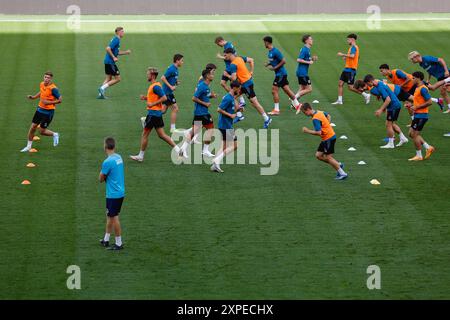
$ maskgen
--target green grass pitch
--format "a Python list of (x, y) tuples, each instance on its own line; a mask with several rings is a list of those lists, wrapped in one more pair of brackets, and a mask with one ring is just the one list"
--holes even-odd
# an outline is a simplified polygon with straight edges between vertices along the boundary
[[(448, 265), (450, 253), (449, 213), (450, 139), (442, 136), (450, 130), (450, 118), (434, 106), (423, 136), (437, 149), (430, 161), (410, 163), (406, 160), (414, 154), (412, 142), (396, 150), (379, 150), (385, 134), (384, 121), (373, 114), (379, 103), (375, 101), (365, 106), (360, 96), (344, 91), (345, 106), (334, 107), (330, 103), (337, 97), (337, 81), (344, 64), (335, 54), (346, 49), (345, 36), (351, 31), (358, 32), (361, 51), (359, 78), (368, 72), (377, 74), (379, 65), (384, 62), (411, 72), (417, 69), (405, 57), (413, 50), (450, 59), (448, 15), (427, 15), (429, 20), (415, 21), (416, 16), (403, 15), (401, 21), (382, 21), (381, 30), (368, 30), (363, 18), (350, 21), (270, 22), (183, 21), (135, 22), (133, 17), (112, 17), (107, 19), (130, 19), (126, 22), (85, 22), (79, 32), (67, 30), (64, 22), (8, 22), (0, 16), (0, 40), (3, 44), (1, 64), (0, 159), (1, 193), (0, 212), (0, 298), (27, 299), (205, 299), (319, 299), (393, 299), (450, 298)], [(314, 91), (304, 101), (320, 100), (320, 109), (331, 112), (337, 135), (348, 135), (349, 140), (337, 140), (336, 158), (346, 163), (350, 178), (342, 182), (334, 181), (334, 171), (314, 159), (318, 138), (300, 134), (301, 126), (312, 126), (309, 120), (288, 110), (288, 99), (282, 95), (282, 115), (274, 119), (272, 128), (280, 129), (280, 170), (276, 176), (260, 176), (260, 165), (222, 166), (226, 171), (224, 175), (211, 174), (207, 165), (176, 166), (170, 161), (169, 148), (152, 133), (145, 163), (137, 164), (126, 158), (138, 151), (141, 129), (139, 119), (146, 111), (138, 96), (147, 90), (145, 71), (149, 65), (165, 70), (176, 52), (185, 54), (185, 65), (180, 71), (181, 84), (176, 93), (180, 108), (178, 127), (188, 127), (192, 118), (192, 94), (203, 65), (214, 61), (220, 66), (212, 88), (222, 96), (218, 75), (224, 67), (214, 56), (219, 51), (212, 41), (220, 34), (234, 42), (239, 52), (256, 59), (255, 90), (267, 112), (272, 108), (271, 87), (274, 73), (263, 68), (267, 55), (261, 38), (269, 33), (286, 57), (291, 86), (296, 88), (295, 61), (303, 33), (311, 33), (315, 39), (313, 51), (320, 59), (310, 70)], [(104, 231), (104, 187), (96, 181), (103, 158), (102, 139), (109, 134), (118, 139), (118, 151), (125, 159), (127, 194), (121, 217), (125, 250), (116, 253), (104, 251), (97, 243)], [(53, 148), (48, 137), (33, 145), (40, 150), (34, 154), (20, 154), (35, 107), (25, 96), (37, 92), (43, 72), (51, 68), (64, 98), (50, 127), (61, 133), (60, 147)], [(119, 59), (123, 82), (108, 90), (109, 100), (95, 100), (97, 88), (103, 79), (104, 49), (116, 25), (124, 25), (127, 31), (121, 49), (132, 48), (133, 54)], [(377, 264), (382, 271), (382, 290), (367, 290), (366, 267)], [(79, 265), (82, 273), (81, 290), (68, 290), (66, 268), (70, 265)], [(248, 108), (240, 128), (260, 128), (263, 122), (252, 108)], [(403, 110), (400, 123), (406, 133), (407, 115)], [(368, 183), (373, 177), (382, 182), (379, 187)], [(30, 160), (38, 166), (33, 169), (24, 167)], [(19, 183), (28, 178), (32, 184), (26, 187)], [(357, 166), (359, 160), (367, 161), (367, 166)], [(352, 153), (346, 150), (351, 145), (358, 150)]]

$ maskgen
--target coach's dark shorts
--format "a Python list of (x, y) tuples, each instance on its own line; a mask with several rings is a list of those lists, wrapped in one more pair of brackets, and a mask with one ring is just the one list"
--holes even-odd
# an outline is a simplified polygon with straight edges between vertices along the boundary
[(408, 91), (409, 94), (413, 96), (417, 87), (418, 86), (414, 84), (412, 88)]
[(242, 86), (241, 89), (241, 93), (246, 95), (248, 99), (252, 99), (252, 98), (256, 97), (256, 94), (254, 90), (254, 86), (253, 84), (246, 87)]
[(411, 127), (412, 129), (416, 131), (422, 131), (422, 130), (424, 126), (428, 120), (427, 118), (416, 118), (416, 117), (412, 120)]
[(234, 129), (221, 129), (219, 128), (220, 133), (221, 131), (223, 141), (237, 141), (237, 137), (236, 137)]
[(36, 111), (32, 119), (32, 123), (40, 125), (40, 127), (44, 129), (48, 127), (50, 124), (53, 118), (54, 113), (48, 114), (43, 113), (37, 110)]
[(341, 73), (340, 80), (350, 85), (353, 85), (355, 81), (356, 71), (357, 70), (353, 70), (351, 71), (344, 71)]
[(152, 115), (147, 115), (145, 121), (145, 128), (150, 129), (156, 128), (160, 128), (164, 127), (164, 123), (163, 118), (158, 116)]
[(203, 127), (207, 129), (211, 129), (214, 128), (214, 125), (212, 116), (209, 114), (207, 115), (195, 115), (193, 120), (192, 122), (193, 126), (195, 122), (201, 122)]
[(281, 88), (287, 85), (289, 85), (288, 78), (287, 80), (287, 75), (282, 75), (284, 76), (275, 76), (275, 78), (273, 82), (273, 86), (276, 86)]
[(386, 120), (389, 121), (393, 122), (398, 120), (399, 115), (401, 110), (400, 108), (397, 109), (387, 110), (387, 113)]
[(309, 77), (310, 76), (300, 76), (299, 78), (298, 76), (298, 81), (299, 85), (306, 86), (311, 85), (311, 81)]
[(105, 64), (105, 74), (113, 76), (117, 76), (120, 75), (120, 72), (117, 66), (118, 65), (112, 64)]
[(106, 198), (106, 213), (108, 217), (113, 217), (118, 216), (121, 210), (122, 204), (124, 199), (123, 197), (121, 198)]
[(402, 89), (401, 88), (399, 95), (398, 93), (397, 97), (401, 102), (408, 101), (408, 100), (412, 95), (408, 92), (407, 92)]
[(323, 152), (323, 153), (328, 155), (330, 154), (334, 154), (335, 150), (335, 148), (336, 138), (332, 138), (321, 142), (317, 150), (319, 152)]
[(177, 102), (175, 97), (173, 93), (171, 94), (166, 94), (167, 100), (163, 102), (164, 105), (169, 106), (175, 104)]

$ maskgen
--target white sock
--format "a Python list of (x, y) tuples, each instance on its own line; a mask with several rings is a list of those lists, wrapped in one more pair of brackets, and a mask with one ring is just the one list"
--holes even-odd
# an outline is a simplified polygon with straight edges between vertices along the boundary
[(429, 149), (430, 147), (428, 143), (424, 142), (423, 145), (423, 146), (425, 149)]
[(236, 114), (237, 117), (240, 118), (243, 116), (242, 112), (240, 111), (239, 110)]
[(174, 145), (176, 146), (174, 147), (173, 148), (176, 153), (179, 153), (181, 149), (180, 148), (178, 145)]
[(219, 152), (221, 153), (215, 157), (213, 161), (216, 164), (220, 164), (220, 163), (224, 156), (224, 153), (223, 152)]
[(245, 100), (243, 96), (240, 96), (239, 99), (239, 103), (241, 104), (245, 104)]
[(450, 109), (450, 104), (448, 104), (448, 109)]
[(196, 135), (192, 137), (192, 141), (197, 140), (198, 136), (198, 134), (196, 134)]
[(176, 129), (176, 125), (175, 124), (171, 124), (170, 126), (170, 130), (175, 130)]
[(274, 103), (274, 110), (279, 111), (279, 103)]
[(431, 98), (432, 102), (437, 103), (438, 103), (438, 99), (436, 98)]
[(121, 236), (116, 236), (115, 239), (115, 244), (118, 246), (122, 246), (122, 241)]
[(102, 90), (104, 90), (108, 88), (109, 86), (107, 83), (105, 85), (104, 83), (101, 87)]
[(343, 97), (342, 96), (338, 96), (338, 101), (341, 102), (343, 101)]
[(414, 116), (415, 115), (411, 116), (411, 119), (414, 120)]
[(27, 148), (31, 148), (33, 141), (31, 140), (32, 141), (27, 141)]
[(395, 138), (388, 138), (388, 143), (389, 145), (393, 145), (394, 143)]
[(181, 147), (181, 149), (184, 153), (185, 152), (190, 143), (186, 141), (184, 141)]
[(345, 175), (346, 174), (344, 170), (341, 168), (340, 168), (337, 170), (340, 175)]
[(297, 96), (293, 101), (292, 99), (295, 108), (297, 108), (299, 105), (300, 104), (297, 98)]
[(140, 150), (138, 157), (143, 158), (144, 158), (145, 151)]
[(262, 114), (262, 116), (264, 120), (264, 121), (268, 121), (269, 119), (269, 118), (265, 112)]
[(203, 147), (203, 152), (209, 152), (209, 144), (204, 144)]
[(105, 243), (107, 241), (109, 241), (110, 237), (110, 233), (105, 233), (103, 241), (104, 239)]
[(399, 134), (400, 140), (404, 141), (408, 139), (406, 137), (401, 131)]
[(365, 98), (366, 98), (371, 95), (365, 92), (362, 92), (362, 96)]
[(300, 97), (300, 93), (296, 93), (295, 95), (295, 99), (299, 99)]
[(422, 157), (422, 151), (420, 150), (416, 150), (416, 156), (421, 157)]

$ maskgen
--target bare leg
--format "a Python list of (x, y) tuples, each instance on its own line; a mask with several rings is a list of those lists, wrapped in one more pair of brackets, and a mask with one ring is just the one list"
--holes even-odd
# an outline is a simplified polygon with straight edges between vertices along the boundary
[(144, 128), (143, 133), (142, 131), (141, 142), (141, 151), (145, 151), (148, 145), (148, 140), (149, 134), (150, 134), (152, 129)]
[(107, 220), (106, 223), (106, 228), (105, 232), (109, 234), (113, 233), (112, 232), (113, 226), (113, 219), (109, 217), (107, 217), (106, 220)]
[(172, 139), (166, 134), (163, 127), (159, 128), (155, 128), (156, 131), (159, 137), (160, 138), (170, 145), (170, 146), (175, 147), (176, 145)]
[(121, 227), (119, 219), (119, 216), (116, 216), (111, 218), (113, 222), (114, 231), (115, 237), (117, 237), (121, 236)]
[(179, 109), (177, 104), (173, 104), (172, 106), (171, 104), (171, 117), (170, 115), (171, 129), (173, 128), (171, 127), (175, 127), (177, 116), (177, 112), (178, 114)]
[(36, 124), (32, 123), (29, 129), (28, 136), (28, 141), (32, 141), (34, 137), (36, 129), (37, 129), (38, 124)]

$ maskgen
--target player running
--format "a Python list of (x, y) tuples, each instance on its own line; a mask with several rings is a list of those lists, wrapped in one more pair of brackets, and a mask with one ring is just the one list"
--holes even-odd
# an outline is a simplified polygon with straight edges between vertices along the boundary
[(98, 99), (106, 99), (105, 93), (106, 89), (120, 82), (121, 81), (120, 72), (116, 64), (120, 55), (127, 55), (131, 54), (131, 50), (120, 51), (120, 42), (124, 35), (124, 31), (123, 27), (117, 27), (115, 30), (115, 35), (106, 48), (106, 54), (104, 59), (105, 71), (106, 77), (102, 85), (98, 90)]
[(412, 107), (411, 107), (414, 113), (414, 118), (411, 125), (409, 133), (410, 136), (414, 141), (416, 149), (416, 155), (408, 160), (411, 161), (423, 161), (422, 150), (423, 146), (426, 150), (425, 159), (429, 159), (432, 154), (436, 149), (432, 146), (431, 146), (425, 141), (421, 135), (421, 132), (428, 119), (429, 106), (432, 105), (431, 97), (428, 89), (423, 81), (424, 79), (424, 74), (421, 72), (413, 72), (413, 79), (414, 83), (417, 87), (414, 94), (414, 103)]
[[(103, 162), (101, 171), (99, 175), (99, 183), (106, 182), (106, 229), (104, 238), (100, 240), (100, 244), (104, 247), (108, 247), (109, 250), (122, 250), (123, 246), (121, 232), (121, 227), (119, 219), (119, 216), (125, 195), (124, 170), (123, 158), (115, 152), (115, 140), (111, 137), (107, 137), (104, 142), (104, 149), (108, 157)], [(115, 235), (115, 244), (111, 247), (109, 247), (109, 243), (110, 236), (113, 230)]]
[(173, 64), (168, 67), (165, 73), (161, 78), (163, 84), (162, 88), (167, 98), (163, 103), (164, 107), (163, 112), (164, 114), (170, 106), (171, 109), (170, 122), (170, 132), (173, 133), (176, 129), (176, 120), (179, 109), (174, 93), (180, 83), (178, 79), (179, 73), (179, 68), (183, 65), (184, 61), (183, 55), (179, 54), (175, 54), (173, 58)]
[[(298, 64), (296, 73), (298, 80), (299, 85), (299, 89), (295, 96), (298, 99), (307, 94), (312, 92), (312, 86), (311, 81), (309, 77), (309, 66), (319, 59), (317, 56), (311, 56), (311, 48), (313, 44), (313, 39), (311, 35), (307, 34), (302, 37), (302, 41), (304, 45), (301, 49), (299, 55), (297, 59)], [(297, 109), (297, 113), (299, 113), (301, 109)]]
[(340, 77), (338, 85), (338, 100), (331, 104), (336, 105), (343, 105), (343, 86), (346, 82), (349, 90), (363, 96), (367, 105), (370, 101), (370, 94), (364, 92), (362, 93), (355, 89), (354, 88), (354, 83), (359, 61), (359, 48), (356, 43), (357, 39), (357, 35), (352, 33), (347, 36), (347, 42), (350, 47), (347, 54), (341, 53), (343, 52), (338, 52), (338, 56), (343, 58), (345, 62), (345, 67)]
[(268, 115), (280, 115), (279, 102), (280, 101), (279, 94), (279, 88), (282, 88), (286, 95), (291, 99), (295, 109), (298, 110), (300, 109), (300, 104), (292, 91), (289, 86), (289, 83), (287, 77), (287, 72), (285, 67), (286, 61), (284, 57), (279, 49), (273, 46), (273, 40), (271, 36), (267, 36), (262, 39), (267, 50), (268, 48), (268, 62), (264, 65), (271, 70), (275, 72), (275, 78), (272, 85), (272, 92), (274, 103), (274, 109)]
[(379, 147), (385, 149), (390, 149), (395, 148), (394, 142), (395, 140), (395, 132), (399, 135), (400, 139), (399, 143), (395, 146), (399, 147), (408, 142), (408, 140), (399, 127), (396, 122), (397, 122), (401, 109), (401, 103), (394, 91), (389, 88), (387, 84), (380, 80), (376, 79), (371, 75), (365, 75), (364, 82), (367, 86), (372, 87), (371, 91), (376, 95), (382, 97), (383, 103), (381, 107), (375, 111), (375, 115), (378, 117), (383, 113), (387, 111), (386, 122), (386, 126), (388, 141), (386, 145)]
[[(241, 85), (241, 92), (247, 96), (253, 106), (260, 114), (264, 118), (264, 123), (263, 128), (267, 129), (272, 121), (272, 119), (268, 116), (259, 102), (256, 96), (254, 89), (254, 83), (252, 78), (254, 66), (254, 60), (249, 57), (237, 57), (233, 50), (229, 48), (225, 50), (225, 59), (231, 62), (230, 66), (231, 76), (232, 81), (238, 80)], [(245, 67), (247, 62), (250, 66), (250, 71)]]
[(316, 152), (316, 158), (328, 164), (337, 171), (336, 180), (344, 180), (349, 176), (343, 169), (344, 165), (333, 158), (336, 140), (336, 136), (330, 122), (331, 118), (329, 114), (325, 112), (317, 110), (313, 110), (309, 103), (304, 103), (301, 107), (302, 112), (307, 116), (311, 117), (314, 125), (314, 131), (305, 127), (302, 128), (303, 133), (320, 136), (322, 140)]
[(211, 105), (210, 98), (215, 98), (218, 96), (213, 92), (211, 92), (210, 85), (214, 78), (214, 74), (211, 70), (205, 69), (202, 73), (202, 80), (200, 80), (195, 90), (192, 100), (194, 103), (194, 118), (192, 122), (192, 128), (186, 131), (185, 136), (185, 140), (182, 145), (181, 150), (182, 156), (186, 158), (188, 157), (186, 152), (187, 148), (193, 141), (193, 137), (196, 137), (201, 131), (202, 125), (207, 131), (204, 140), (202, 155), (209, 157), (214, 157), (214, 154), (210, 153), (209, 147), (212, 135), (212, 130), (214, 127), (213, 119), (209, 111)]
[(440, 81), (444, 80), (450, 76), (450, 70), (447, 65), (444, 59), (432, 56), (422, 56), (418, 51), (414, 51), (408, 54), (409, 60), (414, 64), (419, 63), (420, 66), (428, 72), (428, 78), (426, 82), (429, 83), (432, 77), (436, 78), (439, 83), (440, 84), (436, 83), (435, 85), (428, 84), (428, 88), (434, 91), (440, 87), (441, 97), (446, 101), (448, 109), (443, 113), (450, 113), (450, 98), (447, 91), (450, 90), (450, 87), (443, 86)]
[(231, 91), (223, 97), (222, 101), (217, 110), (219, 114), (219, 123), (218, 127), (222, 135), (223, 144), (218, 154), (213, 160), (210, 170), (214, 172), (222, 173), (225, 172), (221, 169), (220, 164), (223, 158), (228, 154), (236, 150), (237, 148), (237, 139), (234, 133), (233, 125), (234, 123), (233, 119), (237, 116), (235, 112), (240, 108), (237, 104), (235, 99), (240, 95), (241, 86), (238, 81), (234, 81), (230, 83)]
[(56, 105), (62, 103), (62, 97), (57, 87), (53, 82), (53, 73), (50, 71), (46, 71), (44, 75), (43, 82), (40, 83), (40, 91), (34, 95), (28, 95), (27, 97), (31, 100), (40, 99), (37, 109), (33, 117), (31, 125), (29, 129), (27, 142), (27, 146), (23, 148), (20, 152), (29, 152), (32, 147), (33, 140), (36, 130), (39, 125), (40, 134), (44, 136), (53, 136), (53, 146), (57, 146), (59, 143), (59, 133), (49, 130), (48, 127), (53, 119)]
[(165, 95), (160, 83), (156, 81), (159, 72), (156, 68), (150, 67), (147, 71), (147, 78), (150, 83), (147, 94), (147, 96), (143, 95), (139, 96), (141, 100), (146, 101), (147, 111), (147, 116), (145, 120), (145, 125), (142, 134), (140, 151), (138, 155), (130, 156), (131, 159), (139, 162), (143, 162), (146, 148), (148, 144), (148, 138), (153, 128), (155, 129), (159, 137), (172, 147), (178, 155), (180, 149), (168, 135), (164, 131), (164, 124), (162, 116), (163, 110), (163, 102), (167, 100), (167, 96)]

